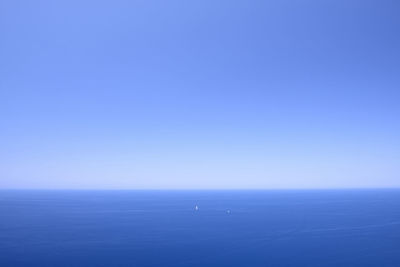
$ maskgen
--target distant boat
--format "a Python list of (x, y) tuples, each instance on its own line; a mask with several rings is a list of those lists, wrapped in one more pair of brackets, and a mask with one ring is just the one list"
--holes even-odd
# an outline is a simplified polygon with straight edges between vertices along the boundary
[(195, 209), (197, 211), (199, 209), (197, 205), (196, 204)]

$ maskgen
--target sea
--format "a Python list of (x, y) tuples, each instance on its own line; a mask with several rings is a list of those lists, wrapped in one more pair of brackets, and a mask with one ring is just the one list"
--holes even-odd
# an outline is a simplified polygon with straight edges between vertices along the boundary
[(106, 191), (64, 190), (0, 190), (0, 267), (33, 267), (106, 267), (121, 266), (166, 267), (197, 266), (202, 267), (305, 266), (400, 267), (400, 189), (358, 190), (264, 190), (156, 191), (112, 190)]

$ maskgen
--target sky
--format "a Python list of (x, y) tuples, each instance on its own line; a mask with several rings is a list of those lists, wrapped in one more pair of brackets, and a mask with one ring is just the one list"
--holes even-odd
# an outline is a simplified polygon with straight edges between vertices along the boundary
[(190, 1), (119, 0), (111, 1), (40, 1), (0, 0), (0, 188), (29, 189), (224, 189), (343, 188), (400, 187), (400, 3), (394, 0), (338, 0)]

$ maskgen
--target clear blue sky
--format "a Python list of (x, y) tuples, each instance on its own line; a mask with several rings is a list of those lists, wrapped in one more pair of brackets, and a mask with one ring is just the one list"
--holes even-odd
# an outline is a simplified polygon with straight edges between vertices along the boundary
[(28, 1), (0, 0), (0, 188), (240, 188), (297, 188), (400, 187), (400, 3), (394, 0), (332, 1), (246, 1), (119, 1)]

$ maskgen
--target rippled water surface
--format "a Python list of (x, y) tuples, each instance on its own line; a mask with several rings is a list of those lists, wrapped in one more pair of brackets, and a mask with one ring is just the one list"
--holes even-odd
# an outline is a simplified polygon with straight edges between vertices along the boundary
[(113, 266), (258, 266), (400, 266), (400, 190), (336, 190), (302, 191), (289, 190), (285, 191), (0, 191), (0, 266), (69, 266), (74, 267)]

